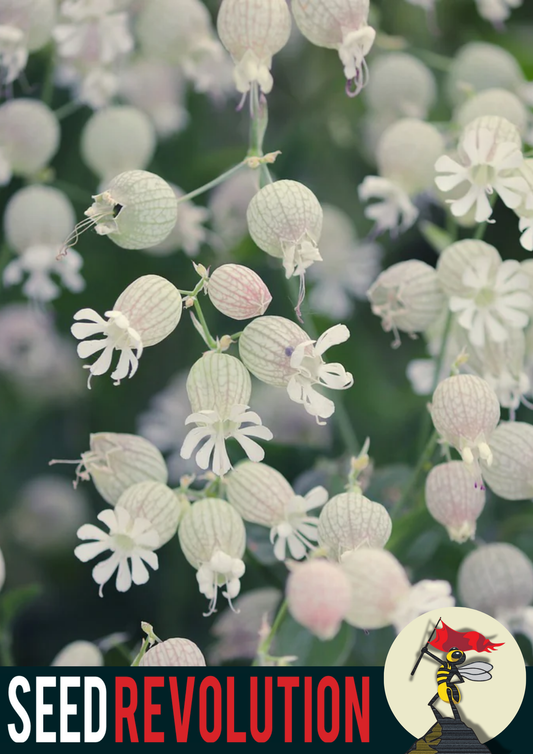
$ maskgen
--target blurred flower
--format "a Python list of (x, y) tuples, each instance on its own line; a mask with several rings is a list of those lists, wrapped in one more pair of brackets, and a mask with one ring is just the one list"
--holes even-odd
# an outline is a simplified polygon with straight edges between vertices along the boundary
[(119, 82), (119, 93), (130, 103), (144, 112), (150, 117), (159, 136), (165, 138), (181, 131), (185, 128), (189, 120), (185, 99), (186, 89), (186, 83), (179, 69), (167, 63), (143, 58), (139, 58), (128, 63), (121, 71)]
[(317, 559), (294, 565), (287, 581), (286, 590), (288, 609), (293, 618), (321, 640), (330, 640), (337, 634), (351, 603), (351, 585), (346, 575), (338, 565), (327, 561)]
[(509, 331), (515, 328), (524, 329), (529, 321), (529, 314), (533, 307), (533, 297), (530, 291), (530, 279), (517, 260), (503, 261), (495, 248), (479, 240), (468, 240), (453, 244), (445, 249), (440, 256), (437, 269), (438, 278), (445, 292), (449, 297), (449, 309), (457, 315), (457, 323), (467, 331), (468, 337), (474, 346), (483, 346), (488, 341), (500, 343), (509, 339)]
[(104, 667), (104, 658), (101, 651), (94, 643), (86, 641), (80, 640), (67, 644), (55, 657), (51, 663), (51, 667)]
[(246, 213), (251, 200), (258, 190), (254, 171), (247, 169), (243, 169), (218, 186), (211, 192), (209, 200), (209, 209), (212, 219), (212, 225), (218, 241), (218, 245), (222, 244), (222, 250), (231, 250), (248, 235), (248, 227)]
[(0, 69), (2, 73), (2, 83), (6, 86), (13, 83), (19, 76), (26, 66), (28, 58), (28, 51), (25, 36), (23, 31), (15, 27), (2, 24), (0, 27)]
[(511, 13), (512, 9), (519, 8), (522, 4), (522, 0), (476, 0), (478, 11), (481, 17), (493, 23), (496, 28), (501, 28), (502, 22), (508, 19)]
[[(437, 88), (435, 78), (430, 69), (420, 60), (414, 56), (403, 52), (395, 52), (381, 55), (371, 62), (370, 69), (370, 79), (365, 92), (366, 102), (375, 113), (388, 114), (395, 119), (399, 117), (410, 117), (422, 119), (426, 118), (437, 97)], [(427, 10), (434, 4), (435, 0), (422, 0)]]
[(380, 272), (382, 252), (381, 247), (370, 241), (359, 241), (349, 216), (337, 208), (330, 205), (323, 205), (323, 226), (320, 244), (323, 260), (319, 266), (314, 265), (309, 268), (308, 275), (314, 283), (310, 296), (311, 308), (334, 319), (345, 319), (351, 315), (354, 307), (352, 298), (365, 299), (367, 290)]
[(273, 621), (276, 607), (279, 603), (281, 598), (281, 592), (277, 589), (269, 587), (254, 589), (238, 597), (234, 603), (234, 611), (229, 609), (225, 610), (215, 620), (210, 630), (217, 641), (210, 647), (208, 657), (211, 665), (238, 659), (251, 659), (255, 657), (260, 640), (260, 632)]
[(394, 238), (398, 233), (402, 233), (414, 225), (419, 215), (419, 210), (411, 201), (408, 195), (401, 187), (396, 185), (390, 180), (376, 176), (366, 176), (358, 189), (359, 199), (365, 203), (370, 199), (382, 200), (374, 203), (365, 209), (365, 216), (375, 222), (375, 227), (372, 235), (380, 235), (388, 230)]
[[(151, 522), (144, 518), (132, 518), (126, 510), (118, 506), (113, 510), (104, 510), (96, 517), (110, 529), (108, 535), (92, 524), (84, 524), (76, 533), (81, 540), (95, 540), (95, 541), (78, 545), (74, 551), (75, 556), (84, 563), (111, 549), (112, 555), (95, 566), (92, 573), (94, 581), (100, 586), (99, 593), (103, 597), (103, 587), (118, 569), (116, 581), (116, 589), (121, 592), (128, 591), (133, 581), (137, 585), (146, 583), (150, 575), (144, 563), (145, 561), (154, 570), (158, 570), (158, 558), (154, 551), (159, 547), (159, 536)], [(131, 560), (131, 566), (127, 561)]]
[(80, 490), (75, 491), (70, 482), (61, 477), (50, 475), (36, 477), (23, 486), (17, 496), (16, 504), (11, 510), (9, 516), (10, 527), (17, 542), (34, 551), (53, 553), (59, 549), (69, 546), (75, 539), (76, 532), (88, 515), (89, 509), (87, 498)]
[[(144, 250), (145, 252), (155, 255), (165, 255), (180, 250), (184, 251), (189, 257), (197, 257), (203, 244), (207, 242), (211, 235), (205, 226), (210, 217), (210, 213), (208, 209), (191, 201), (181, 201), (178, 206), (177, 220), (172, 230), (166, 239), (156, 245)], [(177, 199), (183, 197), (185, 192), (177, 186), (170, 184)]]
[(61, 285), (72, 292), (78, 293), (85, 289), (85, 282), (79, 271), (83, 265), (83, 258), (72, 248), (67, 255), (58, 260), (58, 254), (62, 248), (62, 244), (55, 246), (37, 245), (30, 247), (20, 254), (5, 267), (3, 274), (3, 282), (6, 287), (20, 284), (27, 274), (27, 278), (22, 287), (22, 291), (29, 299), (42, 302), (52, 301), (60, 295), (62, 289), (50, 278), (53, 274), (59, 277)]
[(79, 395), (82, 385), (76, 365), (76, 356), (69, 343), (65, 342), (55, 331), (52, 319), (42, 312), (36, 311), (27, 305), (19, 303), (7, 305), (0, 309), (0, 373), (4, 373), (11, 381), (17, 389), (33, 399), (51, 399), (66, 402)]

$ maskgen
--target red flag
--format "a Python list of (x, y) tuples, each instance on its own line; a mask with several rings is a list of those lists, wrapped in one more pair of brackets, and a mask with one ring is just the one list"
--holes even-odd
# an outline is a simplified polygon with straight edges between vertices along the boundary
[(437, 649), (446, 652), (455, 647), (464, 652), (474, 650), (478, 652), (492, 652), (504, 643), (493, 643), (480, 633), (475, 631), (459, 632), (452, 629), (442, 621), (442, 628), (437, 628), (436, 638), (429, 644)]

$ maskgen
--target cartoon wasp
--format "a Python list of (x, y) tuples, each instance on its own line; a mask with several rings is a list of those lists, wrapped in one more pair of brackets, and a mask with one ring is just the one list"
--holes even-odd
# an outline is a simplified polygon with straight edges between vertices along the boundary
[[(414, 674), (424, 654), (436, 661), (439, 665), (437, 672), (437, 692), (428, 703), (431, 708), (439, 698), (450, 704), (456, 717), (455, 705), (461, 701), (461, 694), (456, 684), (462, 683), (466, 680), (479, 681), (486, 681), (492, 678), (490, 671), (494, 668), (490, 663), (478, 661), (463, 665), (466, 659), (466, 651), (491, 652), (503, 644), (495, 644), (476, 631), (458, 632), (451, 629), (440, 618), (426, 644), (420, 651), (420, 655), (411, 675)], [(447, 653), (444, 660), (429, 651), (428, 645)], [(432, 641), (434, 631), (438, 632), (436, 638)], [(437, 627), (442, 622), (442, 628)]]

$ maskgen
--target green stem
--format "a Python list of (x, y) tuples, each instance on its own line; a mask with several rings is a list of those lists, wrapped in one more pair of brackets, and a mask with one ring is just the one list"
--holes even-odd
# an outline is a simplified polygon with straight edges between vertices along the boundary
[(68, 102), (56, 110), (55, 114), (59, 121), (65, 118), (81, 109), (84, 106), (81, 102), (74, 100)]
[(131, 663), (131, 667), (138, 667), (142, 659), (146, 653), (150, 645), (150, 638), (146, 637), (143, 641), (139, 652)]
[(237, 165), (222, 174), (215, 179), (193, 191), (180, 197), (177, 201), (180, 204), (190, 200), (218, 186), (243, 168), (247, 166), (246, 160), (244, 160)]
[(416, 491), (420, 481), (429, 471), (432, 465), (431, 463), (439, 438), (439, 433), (435, 430), (430, 437), (423, 453), (420, 458), (411, 478), (400, 500), (391, 508), (391, 516), (396, 517), (401, 513), (412, 496)]
[(252, 666), (259, 666), (262, 659), (269, 654), (269, 651), (274, 638), (285, 618), (288, 610), (288, 601), (285, 599), (280, 607), (270, 630), (267, 636), (259, 645), (256, 658), (252, 664)]
[(207, 344), (211, 349), (217, 349), (217, 342), (213, 337), (210, 332), (204, 315), (199, 301), (195, 298), (194, 304), (194, 308), (205, 335)]
[(5, 268), (9, 262), (12, 256), (12, 254), (7, 244), (3, 243), (0, 248), (0, 279)]
[(484, 237), (488, 226), (488, 222), (484, 222), (479, 224), (473, 237), (476, 240), (482, 240)]
[(48, 62), (47, 62), (41, 97), (43, 103), (50, 106), (53, 98), (54, 90), (54, 82), (56, 59), (54, 46), (50, 44)]

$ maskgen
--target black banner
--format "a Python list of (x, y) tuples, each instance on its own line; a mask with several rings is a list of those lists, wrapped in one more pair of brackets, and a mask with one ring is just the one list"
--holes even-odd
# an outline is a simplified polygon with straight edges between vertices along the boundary
[[(383, 687), (383, 669), (379, 667), (363, 668), (173, 668), (112, 668), (0, 669), (1, 705), (0, 752), (9, 752), (23, 744), (83, 744), (106, 743), (175, 745), (179, 743), (191, 744), (196, 748), (207, 744), (228, 743), (261, 744), (308, 743), (313, 745), (342, 744), (378, 754), (405, 754), (414, 742), (413, 737), (399, 725), (389, 709)], [(530, 721), (533, 705), (532, 670), (528, 668), (528, 687), (521, 709), (511, 725), (487, 746), (494, 754), (531, 751)]]

